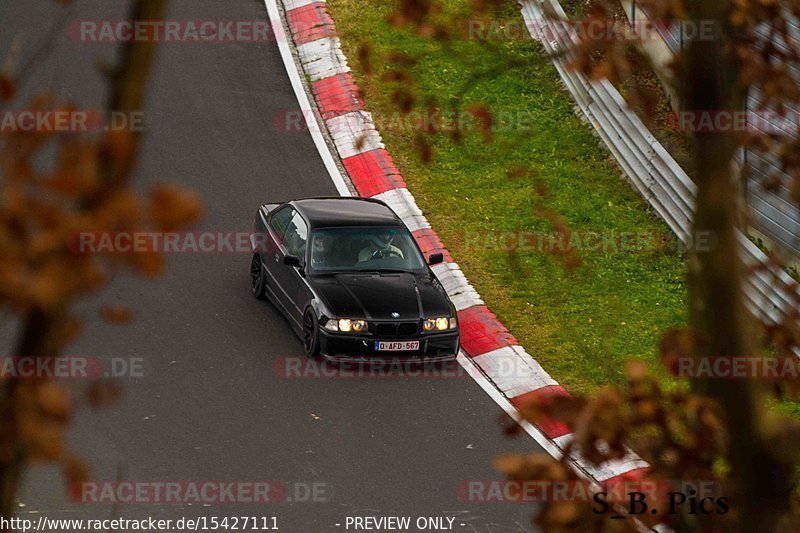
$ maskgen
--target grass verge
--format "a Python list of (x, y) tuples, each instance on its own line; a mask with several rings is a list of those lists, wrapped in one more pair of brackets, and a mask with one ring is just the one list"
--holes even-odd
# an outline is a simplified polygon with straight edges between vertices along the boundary
[[(353, 0), (328, 0), (356, 80), (364, 92), (368, 109), (374, 114), (385, 143), (420, 206), (486, 304), (554, 378), (572, 392), (588, 392), (606, 384), (622, 383), (624, 360), (636, 357), (655, 362), (660, 334), (668, 328), (685, 324), (685, 256), (669, 246), (674, 241), (667, 227), (648, 208), (645, 201), (631, 189), (590, 127), (575, 115), (572, 100), (536, 42), (515, 38), (487, 44), (476, 40), (454, 39), (444, 44), (387, 23), (395, 3), (369, 4)], [(464, 128), (461, 140), (441, 133), (432, 137), (433, 158), (428, 165), (420, 159), (414, 128), (398, 127), (395, 91), (410, 81), (397, 82), (391, 73), (408, 61), (397, 56), (398, 50), (415, 60), (408, 69), (413, 75), (417, 112), (436, 104), (444, 110), (483, 105), (496, 117), (507, 117), (495, 126), (488, 144), (478, 128)], [(508, 232), (553, 232), (556, 221), (550, 213), (556, 213), (575, 235), (598, 234), (615, 237), (616, 245), (606, 244), (599, 250), (577, 250), (580, 264), (575, 265), (548, 240), (510, 250), (504, 244)], [(470, 0), (441, 0), (443, 19), (450, 20), (453, 33), (466, 33)], [(649, 242), (668, 243), (667, 249), (623, 245), (620, 238), (626, 231), (648, 236)], [(518, 11), (509, 7), (504, 20), (521, 21)], [(526, 173), (508, 171), (524, 166)], [(370, 62), (364, 61), (368, 45)]]

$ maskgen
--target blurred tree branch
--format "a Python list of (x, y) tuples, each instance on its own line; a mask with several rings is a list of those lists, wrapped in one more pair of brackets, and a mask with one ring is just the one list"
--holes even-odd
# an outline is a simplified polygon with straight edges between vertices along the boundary
[[(200, 217), (201, 203), (194, 194), (177, 186), (155, 186), (146, 202), (129, 188), (139, 150), (141, 133), (130, 129), (108, 129), (93, 139), (84, 134), (25, 131), (7, 133), (0, 150), (1, 191), (0, 218), (0, 306), (15, 313), (21, 326), (13, 355), (15, 359), (56, 358), (80, 332), (80, 321), (71, 314), (74, 301), (103, 287), (117, 270), (125, 266), (149, 278), (163, 271), (163, 257), (157, 252), (138, 254), (99, 254), (73, 249), (74, 239), (80, 232), (101, 231), (174, 230), (196, 221)], [(77, 455), (65, 448), (65, 433), (73, 411), (72, 401), (62, 386), (52, 380), (40, 377), (7, 379), (0, 396), (0, 515), (7, 518), (13, 516), (20, 477), (27, 464), (40, 461), (61, 463), (68, 486), (73, 486), (87, 477), (87, 467)], [(109, 72), (108, 112), (141, 112), (156, 50), (155, 39), (125, 42), (118, 64)], [(134, 0), (131, 5), (131, 20), (160, 20), (164, 12), (166, 0)], [(56, 163), (52, 172), (41, 171), (33, 161), (44, 147), (56, 143)], [(26, 74), (20, 71), (15, 78), (3, 75), (5, 90), (0, 91), (0, 97), (10, 102), (16, 92), (14, 84)], [(52, 98), (44, 94), (28, 103), (31, 110), (51, 110)], [(89, 403), (95, 402), (104, 395), (94, 394)], [(106, 313), (106, 317), (117, 317), (121, 313)]]
[[(677, 516), (666, 516), (664, 504), (656, 514), (636, 517), (650, 527), (663, 520), (681, 531), (800, 531), (795, 497), (800, 429), (797, 420), (780, 415), (769, 405), (770, 391), (782, 399), (786, 393), (797, 394), (800, 383), (767, 383), (754, 379), (695, 379), (689, 387), (666, 392), (641, 362), (631, 362), (626, 370), (627, 388), (609, 387), (587, 397), (544, 397), (520, 408), (524, 418), (535, 423), (556, 418), (565, 421), (575, 434), (566, 456), (560, 462), (542, 454), (516, 455), (499, 458), (496, 466), (512, 480), (561, 481), (578, 479), (567, 456), (574, 450), (595, 465), (625, 456), (629, 443), (651, 466), (644, 479), (661, 480), (714, 480), (731, 500), (731, 512), (725, 515), (701, 516), (683, 511)], [(795, 202), (800, 204), (800, 139), (780, 139), (756, 132), (738, 133), (693, 131), (693, 155), (698, 191), (692, 234), (714, 234), (719, 243), (709, 250), (692, 249), (689, 258), (689, 328), (665, 332), (659, 351), (667, 362), (676, 357), (728, 358), (778, 355), (793, 357), (791, 348), (798, 345), (797, 312), (788, 324), (768, 325), (759, 323), (746, 309), (743, 288), (748, 271), (741, 260), (737, 234), (743, 207), (734, 169), (736, 152), (744, 145), (754, 152), (778, 156), (780, 170), (790, 176), (789, 188)], [(653, 20), (710, 24), (716, 31), (715, 38), (693, 39), (673, 64), (685, 108), (696, 111), (741, 111), (749, 90), (758, 90), (763, 107), (784, 112), (787, 105), (800, 103), (800, 82), (790, 72), (800, 64), (800, 45), (786, 22), (789, 17), (800, 20), (800, 4), (794, 1), (722, 0), (641, 0)], [(593, 79), (607, 78), (616, 84), (627, 81), (643, 67), (641, 54), (633, 54), (634, 43), (627, 34), (602, 32), (593, 35), (583, 32), (571, 66)], [(634, 520), (614, 521), (593, 513), (591, 502), (546, 501), (535, 519), (547, 531), (609, 531), (636, 530)], [(393, 23), (413, 27), (421, 35), (445, 42), (441, 6), (432, 0), (398, 0)], [(588, 18), (581, 23), (613, 29), (620, 6), (616, 0), (592, 0), (587, 8)], [(498, 0), (473, 0), (473, 15), (480, 17), (503, 5)], [(627, 96), (632, 103), (639, 99), (636, 85)], [(401, 80), (412, 87), (414, 77), (405, 72)], [(504, 70), (500, 60), (486, 75)], [(397, 103), (401, 107), (412, 98), (406, 97)], [(557, 28), (568, 21), (553, 20)]]

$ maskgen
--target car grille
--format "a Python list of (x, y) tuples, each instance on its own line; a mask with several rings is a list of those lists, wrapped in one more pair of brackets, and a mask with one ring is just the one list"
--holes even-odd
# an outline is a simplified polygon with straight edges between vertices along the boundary
[(417, 322), (401, 322), (399, 323), (377, 323), (375, 329), (376, 336), (407, 336), (416, 334), (419, 326)]

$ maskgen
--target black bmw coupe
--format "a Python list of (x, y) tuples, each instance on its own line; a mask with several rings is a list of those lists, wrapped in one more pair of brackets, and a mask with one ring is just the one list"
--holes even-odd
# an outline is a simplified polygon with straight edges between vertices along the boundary
[(252, 239), (254, 251), (251, 264), (251, 291), (256, 298), (268, 298), (284, 314), (303, 341), (306, 354), (311, 357), (321, 356), (332, 361), (358, 362), (397, 357), (410, 361), (433, 362), (455, 359), (459, 348), (459, 329), (455, 307), (429, 266), (442, 262), (442, 254), (433, 254), (426, 261), (410, 232), (398, 216), (384, 203), (375, 199), (336, 197), (302, 199), (280, 204), (263, 204), (256, 214)]

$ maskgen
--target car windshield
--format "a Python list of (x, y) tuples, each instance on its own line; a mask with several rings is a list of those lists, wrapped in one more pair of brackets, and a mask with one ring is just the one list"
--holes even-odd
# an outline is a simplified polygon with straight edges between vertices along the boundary
[(356, 228), (328, 228), (313, 231), (311, 237), (310, 267), (314, 272), (323, 273), (369, 271), (388, 272), (419, 272), (425, 270), (425, 262), (411, 235), (405, 228), (389, 227), (358, 227)]

